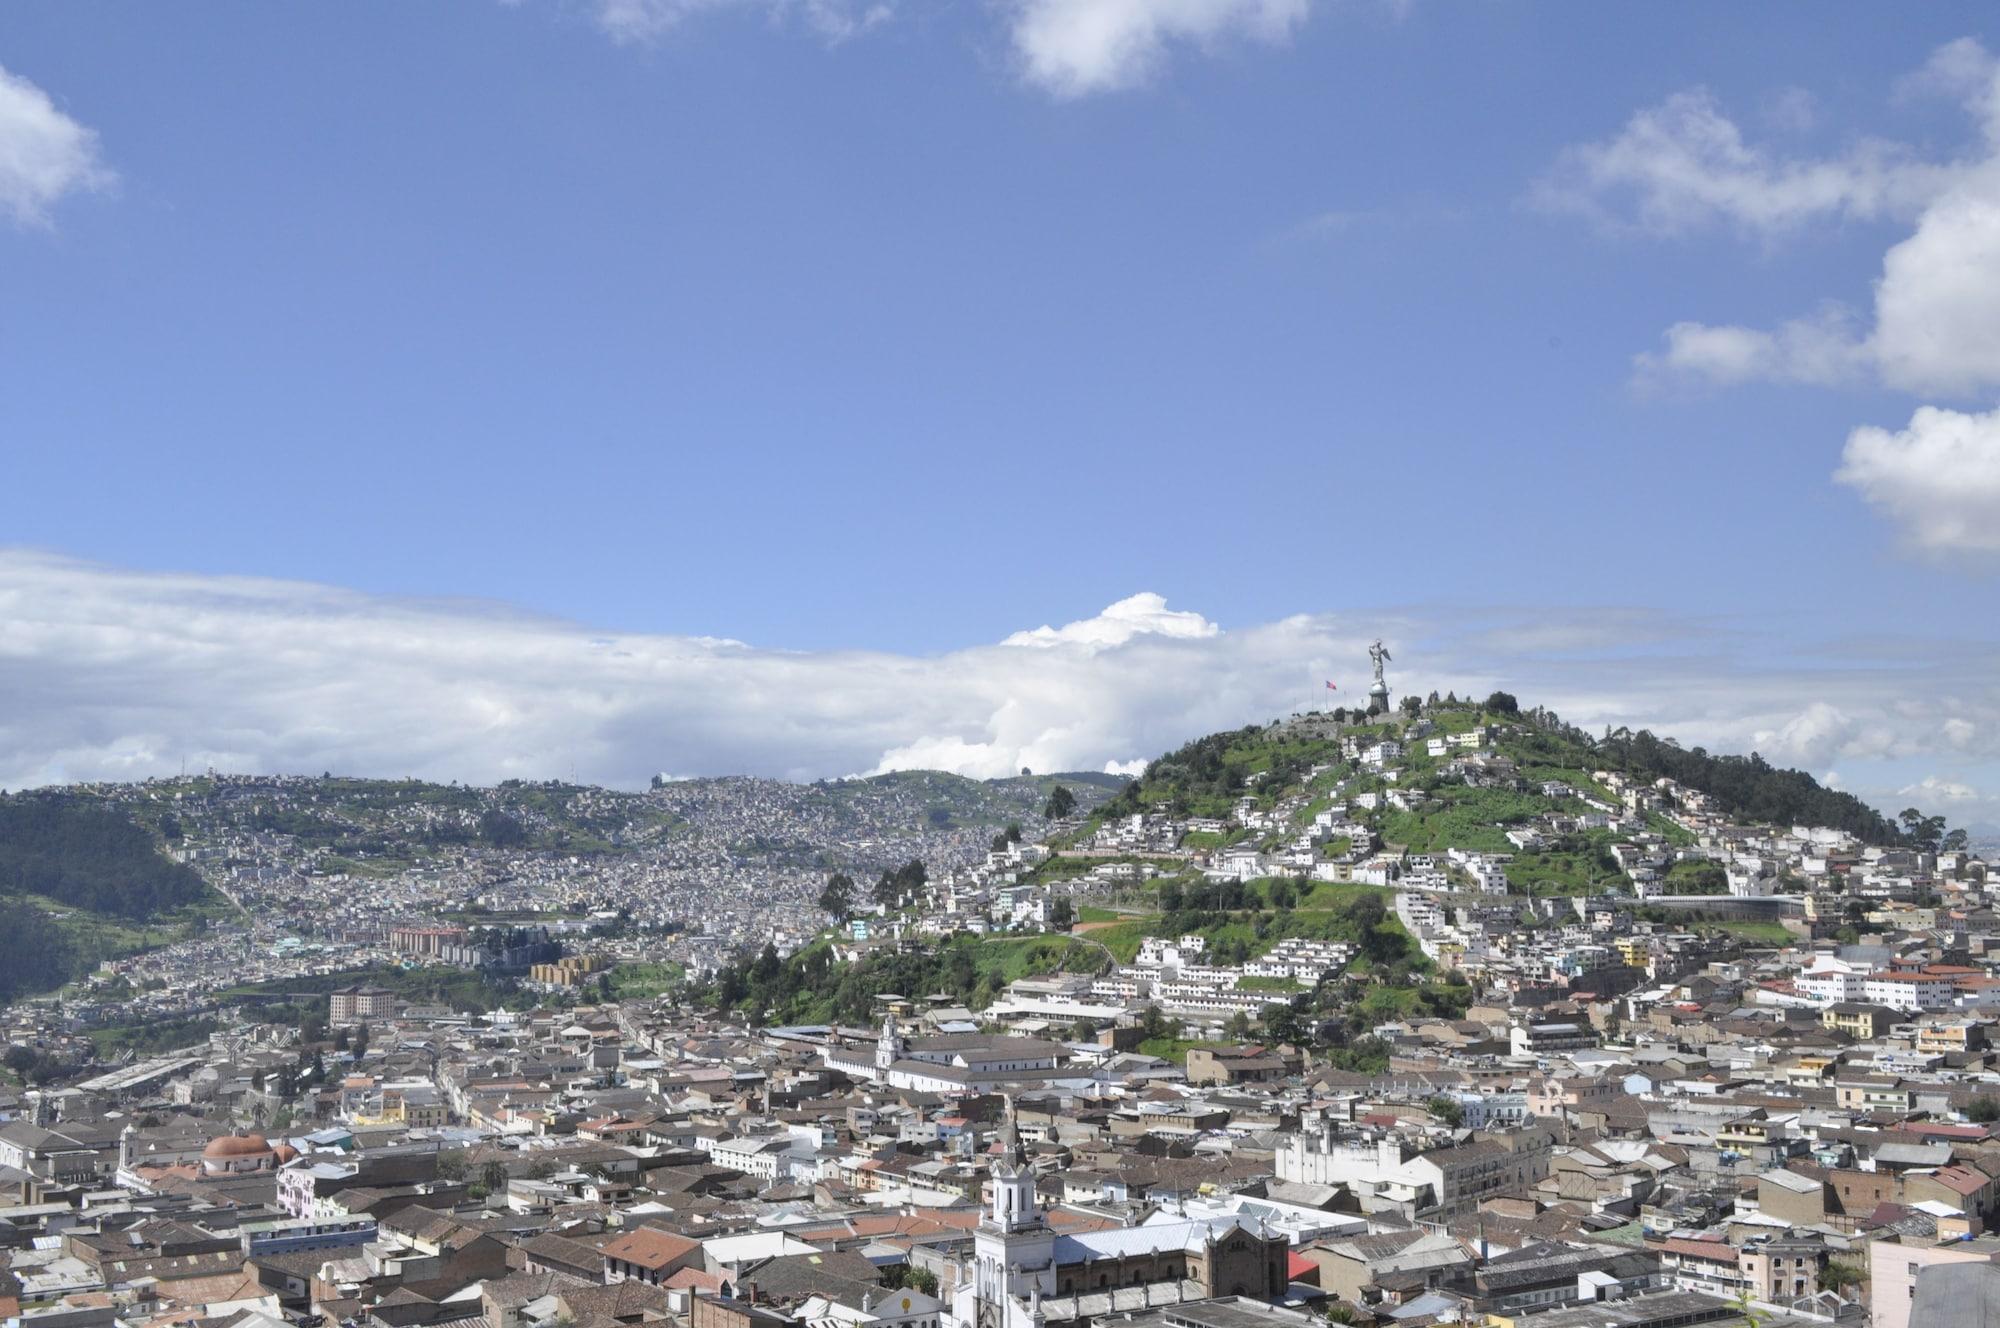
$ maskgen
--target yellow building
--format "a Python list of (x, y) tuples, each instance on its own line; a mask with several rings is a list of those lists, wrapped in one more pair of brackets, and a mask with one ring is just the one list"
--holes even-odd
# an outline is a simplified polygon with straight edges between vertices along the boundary
[(531, 981), (556, 985), (575, 985), (591, 975), (611, 967), (610, 961), (602, 956), (588, 955), (571, 955), (552, 963), (534, 964), (530, 971)]

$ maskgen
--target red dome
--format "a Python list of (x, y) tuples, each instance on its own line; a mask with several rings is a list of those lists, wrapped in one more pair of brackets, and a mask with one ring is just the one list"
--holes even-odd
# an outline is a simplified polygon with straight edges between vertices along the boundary
[(202, 1154), (205, 1159), (223, 1159), (252, 1156), (268, 1153), (272, 1151), (264, 1136), (252, 1133), (245, 1133), (221, 1137), (213, 1140), (205, 1147)]

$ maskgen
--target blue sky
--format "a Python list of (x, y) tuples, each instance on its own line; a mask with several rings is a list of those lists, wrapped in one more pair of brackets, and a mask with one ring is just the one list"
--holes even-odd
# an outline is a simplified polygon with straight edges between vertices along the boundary
[[(203, 579), (248, 576), (464, 620), (513, 615), (649, 642), (716, 636), (820, 661), (858, 653), (938, 670), (1038, 623), (1084, 623), (1141, 591), (1236, 636), (1311, 614), (1342, 644), (1402, 628), (1417, 677), (1491, 676), (1586, 715), (1684, 723), (1720, 745), (1755, 741), (1884, 796), (1931, 778), (1955, 811), (2000, 818), (2000, 694), (1978, 682), (1994, 656), (2000, 516), (2000, 344), (1981, 282), (2000, 288), (1991, 25), (1985, 7), (1609, 7), (1237, 0), (590, 0), (426, 6), (105, 5), (69, 0), (0, 9), (0, 524), (19, 612), (94, 568), (114, 625), (156, 572), (199, 597)], [(218, 733), (206, 697), (136, 716), (136, 693), (172, 689), (123, 665), (0, 768), (17, 782), (154, 768), (192, 750), (244, 761), (313, 761), (244, 717)], [(972, 747), (997, 766), (1035, 744), (996, 739), (1007, 706), (1044, 710), (1036, 734), (1078, 725), (1068, 685), (1037, 676), (796, 762), (778, 734), (717, 732), (695, 764), (817, 774)], [(1156, 752), (1192, 712), (1175, 690), (1145, 697), (1159, 714), (1051, 755), (1092, 765)], [(78, 667), (68, 619), (0, 654), (0, 687), (47, 710), (46, 674)], [(503, 757), (447, 734), (422, 768), (477, 778), (559, 760), (539, 738)], [(1514, 651), (1467, 628), (1499, 606), (1515, 624), (1591, 623), (1588, 642)], [(1707, 700), (1675, 711), (1627, 660), (1706, 664)], [(686, 747), (685, 715), (647, 732), (652, 748)], [(1231, 693), (1247, 719), (1295, 693)], [(1963, 694), (1939, 694), (1941, 660), (1963, 661)], [(603, 779), (675, 763), (606, 757)], [(239, 686), (282, 690), (276, 657)], [(1772, 694), (1731, 709), (1745, 670)], [(331, 754), (395, 763), (389, 741)], [(1921, 716), (1881, 707), (1922, 692)]]

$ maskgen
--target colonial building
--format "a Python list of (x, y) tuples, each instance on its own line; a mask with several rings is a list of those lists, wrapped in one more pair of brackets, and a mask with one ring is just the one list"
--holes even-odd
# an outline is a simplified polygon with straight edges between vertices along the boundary
[(957, 1282), (952, 1316), (958, 1328), (1032, 1328), (1093, 1318), (1109, 1309), (1116, 1293), (1119, 1305), (1165, 1305), (1226, 1295), (1273, 1300), (1286, 1292), (1289, 1240), (1282, 1234), (1268, 1234), (1244, 1217), (1156, 1221), (1141, 1226), (1060, 1235), (1051, 1229), (1036, 1202), (1034, 1173), (1019, 1145), (1011, 1111), (1002, 1132), (1001, 1155), (993, 1164), (990, 1206), (974, 1232), (973, 1268)]

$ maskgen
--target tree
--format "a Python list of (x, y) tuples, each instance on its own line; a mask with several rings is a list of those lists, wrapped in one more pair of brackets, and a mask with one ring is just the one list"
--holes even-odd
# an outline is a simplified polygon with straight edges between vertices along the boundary
[(1087, 1018), (1080, 1017), (1071, 1025), (1070, 1040), (1078, 1042), (1096, 1042), (1098, 1034), (1095, 1021)]
[(1053, 821), (1065, 819), (1075, 812), (1077, 804), (1074, 794), (1065, 786), (1058, 784), (1052, 790), (1045, 805), (1043, 814), (1046, 819)]
[(1973, 1099), (1966, 1107), (1965, 1114), (1969, 1121), (1982, 1124), (1989, 1124), (2000, 1120), (2000, 1099), (1992, 1096), (1981, 1096)]
[(1487, 711), (1497, 714), (1513, 715), (1520, 713), (1517, 698), (1508, 692), (1495, 690), (1485, 701), (1484, 707)]
[(1463, 1105), (1454, 1098), (1440, 1095), (1429, 1099), (1426, 1103), (1426, 1111), (1451, 1129), (1458, 1129), (1463, 1125), (1464, 1117)]
[(1413, 694), (1404, 696), (1400, 702), (1400, 707), (1406, 714), (1414, 716), (1418, 713), (1424, 702), (1417, 696)]
[(1943, 838), (1941, 845), (1942, 852), (1965, 852), (1969, 845), (1969, 835), (1967, 830), (1963, 828), (1957, 828), (1948, 832)]
[(352, 1043), (352, 1056), (357, 1061), (365, 1057), (369, 1048), (370, 1037), (369, 1026), (365, 1023), (361, 1023), (356, 1030)]
[(1945, 834), (1946, 818), (1939, 816), (1927, 817), (1917, 808), (1906, 808), (1897, 815), (1905, 838), (1913, 847), (1932, 852), (1938, 851)]
[(464, 1149), (441, 1150), (437, 1159), (437, 1171), (440, 1178), (452, 1182), (462, 1181), (467, 1173), (467, 1157)]
[(480, 1169), (479, 1182), (486, 1193), (490, 1194), (505, 1190), (509, 1177), (506, 1164), (496, 1159), (487, 1162)]
[(886, 1269), (881, 1277), (884, 1288), (913, 1290), (928, 1296), (935, 1296), (938, 1289), (936, 1274), (905, 1262)]
[(1305, 1031), (1292, 1004), (1288, 1003), (1274, 1003), (1263, 1006), (1260, 1015), (1268, 1040), (1278, 1043), (1297, 1045), (1306, 1041)]
[(1067, 896), (1058, 896), (1052, 903), (1050, 912), (1051, 926), (1058, 930), (1068, 930), (1073, 926), (1075, 919), (1075, 911), (1073, 901)]
[(1252, 1034), (1252, 1023), (1247, 1012), (1238, 1009), (1227, 1023), (1225, 1029), (1227, 1037), (1233, 1042), (1244, 1043), (1250, 1041)]

